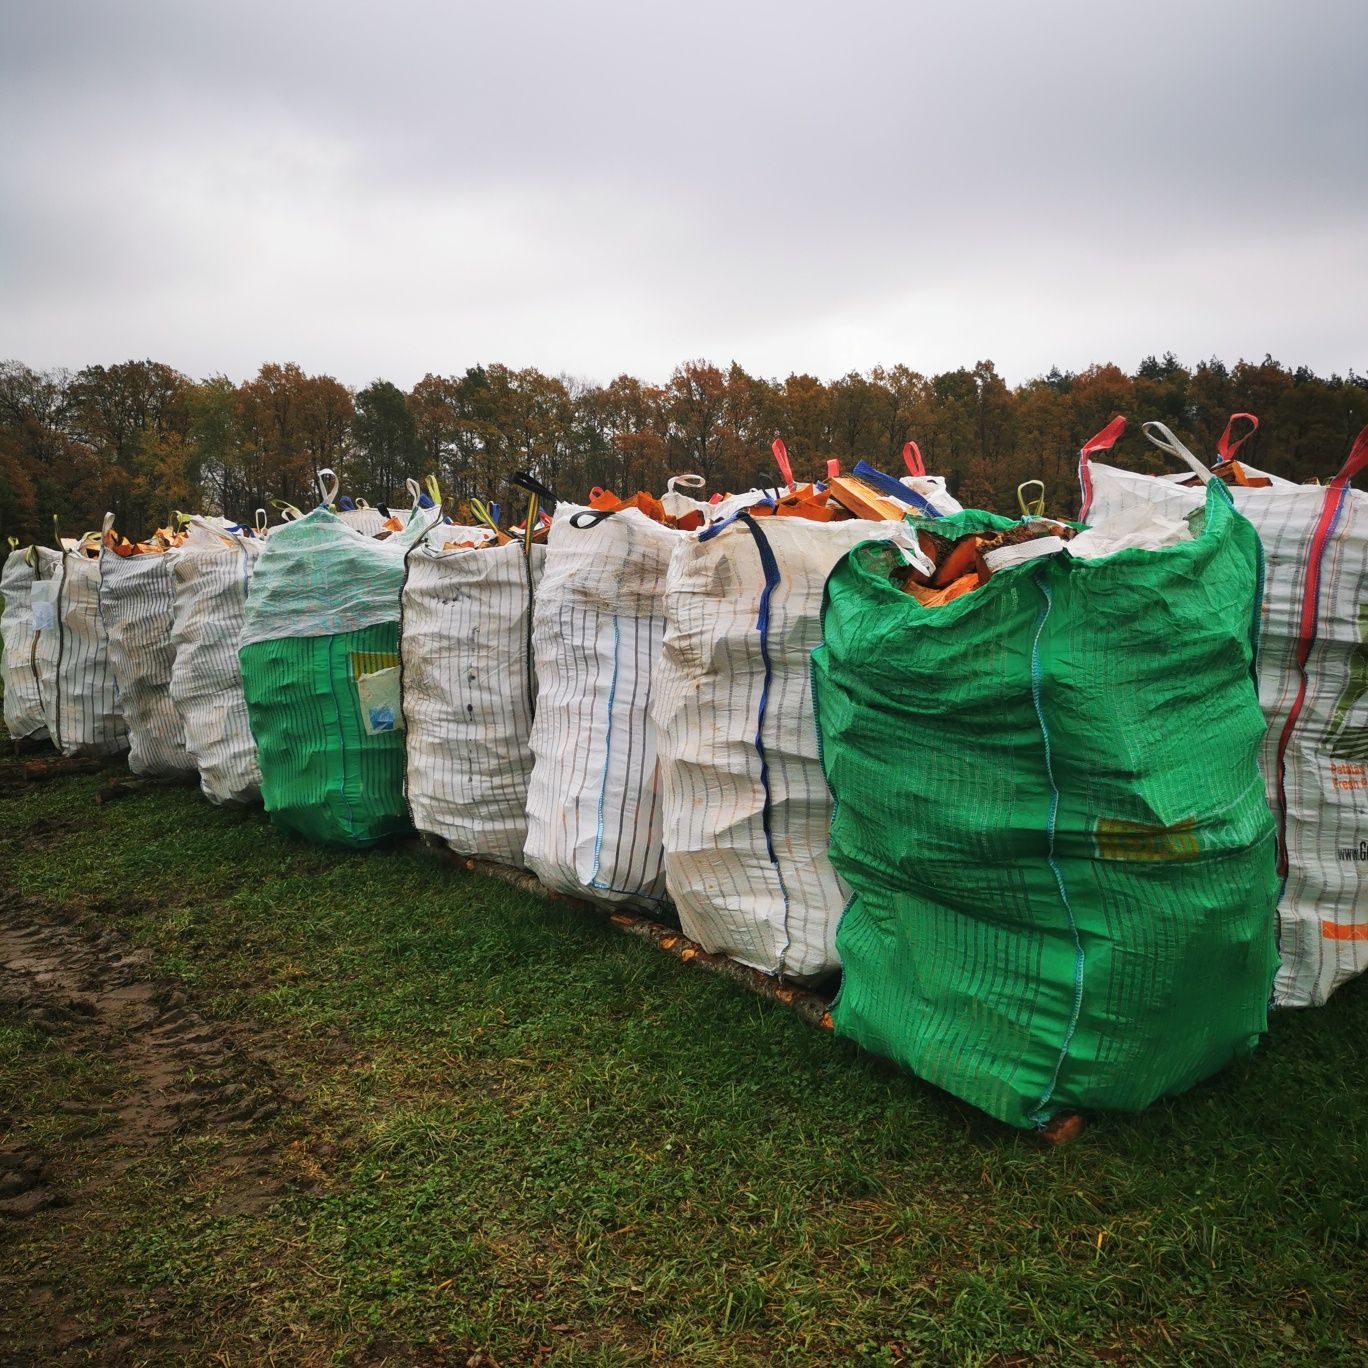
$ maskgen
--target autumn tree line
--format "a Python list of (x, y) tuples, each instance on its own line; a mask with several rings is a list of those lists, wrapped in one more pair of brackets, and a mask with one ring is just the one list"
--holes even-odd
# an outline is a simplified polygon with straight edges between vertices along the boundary
[(471, 367), (459, 375), (428, 374), (407, 392), (385, 379), (354, 390), (331, 376), (306, 374), (297, 364), (268, 364), (242, 384), (220, 375), (197, 381), (160, 362), (136, 360), (69, 371), (39, 371), (16, 361), (0, 363), (0, 535), (49, 541), (55, 513), (66, 536), (97, 527), (107, 509), (129, 535), (145, 535), (177, 510), (219, 512), (245, 520), (277, 499), (306, 508), (317, 502), (315, 476), (326, 467), (339, 472), (343, 492), (377, 503), (405, 503), (405, 479), (436, 473), (447, 500), (521, 501), (508, 478), (526, 469), (565, 498), (584, 499), (591, 487), (661, 492), (670, 474), (697, 472), (714, 492), (776, 483), (771, 442), (782, 435), (799, 478), (820, 477), (834, 458), (848, 471), (860, 459), (900, 475), (903, 443), (917, 441), (929, 472), (943, 475), (964, 504), (1015, 513), (1017, 486), (1034, 478), (1045, 482), (1048, 510), (1063, 516), (1077, 512), (1076, 450), (1119, 412), (1132, 424), (1112, 459), (1141, 471), (1172, 469), (1138, 432), (1141, 420), (1164, 420), (1197, 452), (1209, 458), (1231, 412), (1254, 412), (1262, 424), (1240, 457), (1295, 481), (1330, 478), (1368, 417), (1368, 376), (1324, 377), (1271, 359), (1228, 367), (1215, 358), (1188, 368), (1171, 355), (1147, 358), (1132, 375), (1109, 363), (1008, 385), (989, 362), (928, 377), (900, 364), (827, 381), (799, 373), (778, 381), (700, 360), (681, 364), (663, 385), (622, 375), (604, 385), (495, 364)]

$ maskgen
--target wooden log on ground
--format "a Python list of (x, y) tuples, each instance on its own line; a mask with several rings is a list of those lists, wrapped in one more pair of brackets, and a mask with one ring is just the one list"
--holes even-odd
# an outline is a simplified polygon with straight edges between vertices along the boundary
[(681, 961), (735, 982), (757, 995), (791, 1009), (811, 1025), (830, 1032), (829, 999), (809, 989), (792, 986), (722, 955), (711, 953), (679, 931), (633, 911), (608, 907), (549, 891), (529, 872), (455, 854), (442, 845), (427, 845), (445, 861), (465, 871), (493, 877), (529, 893), (569, 905), (607, 921), (617, 929), (638, 938)]

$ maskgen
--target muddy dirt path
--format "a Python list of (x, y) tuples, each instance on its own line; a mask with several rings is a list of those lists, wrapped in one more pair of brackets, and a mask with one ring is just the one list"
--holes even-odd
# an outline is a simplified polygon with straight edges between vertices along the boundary
[(11, 895), (0, 899), (0, 1008), (54, 1038), (64, 1049), (99, 1056), (115, 1081), (104, 1099), (62, 1102), (62, 1111), (89, 1120), (83, 1174), (61, 1174), (47, 1157), (3, 1139), (5, 1118), (0, 1117), (0, 1220), (31, 1217), (50, 1207), (69, 1204), (77, 1187), (91, 1201), (104, 1181), (115, 1182), (128, 1165), (171, 1136), (212, 1133), (231, 1142), (221, 1146), (220, 1173), (227, 1210), (254, 1210), (276, 1196), (282, 1187), (271, 1147), (255, 1132), (279, 1109), (278, 1091), (268, 1069), (194, 1009), (181, 989), (152, 970), (148, 952), (134, 948), (113, 931), (82, 928), (59, 910)]

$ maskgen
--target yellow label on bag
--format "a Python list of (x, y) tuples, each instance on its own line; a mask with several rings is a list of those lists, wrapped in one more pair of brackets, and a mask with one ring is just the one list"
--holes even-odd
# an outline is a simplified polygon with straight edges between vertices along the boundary
[(372, 674), (386, 669), (397, 668), (400, 664), (398, 654), (394, 652), (352, 652), (350, 658), (351, 678), (355, 681), (359, 680), (363, 675)]
[(1190, 818), (1168, 827), (1156, 826), (1117, 819), (1099, 819), (1096, 828), (1097, 851), (1099, 859), (1133, 861), (1174, 862), (1196, 859), (1200, 853), (1195, 830), (1195, 818)]

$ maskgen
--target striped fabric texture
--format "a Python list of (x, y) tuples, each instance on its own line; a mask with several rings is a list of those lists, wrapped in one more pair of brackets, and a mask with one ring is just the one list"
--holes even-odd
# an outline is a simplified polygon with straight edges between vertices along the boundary
[(527, 789), (533, 761), (529, 745), (536, 686), (531, 657), (531, 616), (534, 591), (542, 576), (546, 548), (535, 544), (528, 559), (520, 543), (477, 549), (439, 549), (455, 530), (441, 527), (409, 552), (403, 593), (401, 639), (403, 709), (406, 734), (406, 793), (416, 829), (438, 836), (456, 851), (521, 868), (527, 833)]
[(169, 555), (175, 602), (172, 632), (174, 655), (169, 691), (183, 725), (186, 751), (199, 771), (201, 791), (214, 803), (233, 805), (259, 803), (261, 777), (244, 694), (238, 652), (252, 570), (263, 544), (260, 540), (192, 524), (184, 544)]
[[(1288, 1007), (1322, 1005), (1341, 984), (1368, 968), (1368, 494), (1354, 490), (1279, 482), (1268, 488), (1231, 488), (1235, 505), (1257, 529), (1264, 548), (1266, 576), (1258, 668), (1260, 702), (1268, 725), (1260, 755), (1270, 805), (1280, 824), (1286, 872), (1278, 909), (1281, 965), (1274, 988), (1275, 1004)], [(1201, 490), (1087, 461), (1079, 472), (1092, 494), (1087, 520), (1098, 526), (1139, 502), (1178, 517), (1201, 504)], [(1304, 631), (1311, 633), (1303, 670), (1298, 651)]]
[(4, 723), (9, 736), (14, 739), (46, 737), (37, 663), (37, 635), (33, 623), (31, 589), (36, 576), (32, 563), (37, 558), (32, 548), (19, 548), (9, 554), (0, 573), (0, 594), (3, 598), (3, 610), (0, 614), (0, 640), (3, 644)]
[(550, 889), (607, 904), (659, 905), (665, 897), (662, 809), (655, 730), (648, 708), (665, 629), (664, 588), (671, 552), (685, 534), (668, 529), (631, 508), (605, 517), (574, 505), (560, 504), (548, 538), (545, 572), (535, 596), (533, 641), (538, 688), (537, 710), (530, 741), (534, 762), (528, 789), (526, 863)]
[(169, 690), (175, 653), (172, 638), (174, 592), (169, 551), (121, 557), (106, 546), (100, 556), (100, 612), (108, 637), (109, 658), (118, 690), (119, 703), (129, 734), (129, 768), (134, 774), (167, 778), (195, 771), (194, 762), (185, 749), (183, 723)]
[(358, 688), (361, 677), (398, 664), (398, 625), (392, 621), (337, 635), (271, 639), (243, 647), (240, 654), (244, 690), (262, 774), (261, 794), (273, 823), (315, 842), (361, 848), (410, 829), (403, 796), (404, 747), (402, 730), (368, 733)]
[(405, 530), (380, 540), (357, 531), (341, 516), (321, 506), (304, 516), (282, 524), (271, 532), (252, 579), (242, 640), (244, 646), (265, 640), (343, 634), (381, 623), (397, 623), (406, 551), (440, 519), (440, 509), (411, 519)]
[(828, 524), (780, 516), (747, 523), (743, 518), (685, 537), (673, 551), (666, 586), (666, 632), (652, 703), (663, 772), (665, 866), (668, 888), (686, 934), (712, 952), (725, 954), (766, 973), (813, 981), (839, 969), (835, 933), (849, 893), (827, 857), (832, 802), (820, 761), (810, 684), (811, 651), (820, 643), (820, 610), (826, 577), (841, 557), (858, 542), (897, 535), (899, 524), (858, 521)]
[(45, 723), (54, 745), (67, 757), (116, 755), (128, 750), (128, 732), (118, 705), (116, 686), (108, 651), (108, 639), (99, 611), (100, 568), (98, 560), (73, 550), (57, 551), (39, 546), (36, 550), (38, 576), (31, 593), (35, 624), (38, 628), (37, 669)]

